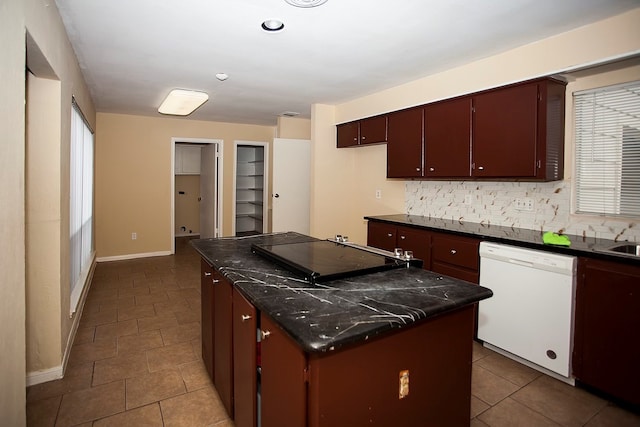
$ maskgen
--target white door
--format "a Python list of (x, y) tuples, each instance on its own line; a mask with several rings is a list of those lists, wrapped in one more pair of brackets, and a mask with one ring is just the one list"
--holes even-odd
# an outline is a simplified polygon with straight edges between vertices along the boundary
[(216, 158), (217, 144), (207, 144), (201, 148), (200, 181), (200, 238), (211, 238), (216, 237), (216, 220), (215, 215), (216, 211), (217, 189), (217, 169)]
[(310, 219), (311, 141), (307, 140), (287, 139), (275, 138), (273, 145), (273, 177), (272, 200), (272, 231), (294, 231), (304, 234), (310, 234)]

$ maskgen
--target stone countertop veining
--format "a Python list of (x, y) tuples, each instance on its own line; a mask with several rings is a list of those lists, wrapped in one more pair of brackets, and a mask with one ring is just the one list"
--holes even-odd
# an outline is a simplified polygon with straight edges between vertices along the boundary
[(314, 241), (319, 239), (291, 232), (244, 237), (236, 237), (192, 240), (191, 244), (203, 258), (229, 280), (260, 311), (267, 314), (293, 339), (307, 352), (323, 352), (336, 350), (346, 345), (358, 343), (390, 330), (408, 326), (416, 322), (490, 297), (492, 293), (489, 289), (456, 279), (443, 276), (414, 267), (396, 269), (318, 284), (310, 284), (287, 270), (251, 252), (251, 244), (278, 244)]
[(524, 247), (573, 256), (585, 256), (632, 264), (640, 265), (640, 257), (636, 257), (608, 252), (602, 252), (602, 250), (626, 242), (573, 235), (567, 235), (572, 243), (569, 247), (544, 244), (542, 240), (542, 231), (528, 229), (443, 219), (412, 215), (400, 214), (393, 215), (365, 216), (363, 219), (430, 230), (448, 232), (454, 234), (471, 236), (484, 240)]

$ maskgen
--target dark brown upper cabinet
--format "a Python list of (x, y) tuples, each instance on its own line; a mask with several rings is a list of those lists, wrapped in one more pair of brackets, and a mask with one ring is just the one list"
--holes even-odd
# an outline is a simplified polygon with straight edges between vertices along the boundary
[(424, 119), (423, 108), (419, 107), (400, 111), (388, 114), (387, 163), (387, 178), (418, 178), (423, 177), (424, 164), (423, 161), (424, 141), (423, 137)]
[(464, 97), (426, 105), (424, 109), (425, 119), (424, 133), (425, 137), (425, 171), (424, 176), (428, 178), (450, 178), (454, 177), (467, 178), (471, 176), (471, 144), (472, 98)]
[(360, 145), (384, 143), (387, 142), (387, 115), (382, 115), (337, 125), (337, 148), (351, 147)]
[(472, 176), (479, 178), (515, 178), (548, 181), (562, 179), (564, 159), (564, 115), (565, 83), (550, 79), (546, 79), (523, 84), (511, 86), (478, 94), (473, 97), (473, 125)]

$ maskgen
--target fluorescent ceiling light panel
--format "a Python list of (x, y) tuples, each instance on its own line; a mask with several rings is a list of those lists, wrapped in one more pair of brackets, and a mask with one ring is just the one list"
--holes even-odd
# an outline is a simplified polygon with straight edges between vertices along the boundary
[(204, 92), (179, 89), (173, 89), (167, 96), (158, 109), (158, 112), (162, 114), (184, 116), (189, 115), (208, 100), (208, 94)]

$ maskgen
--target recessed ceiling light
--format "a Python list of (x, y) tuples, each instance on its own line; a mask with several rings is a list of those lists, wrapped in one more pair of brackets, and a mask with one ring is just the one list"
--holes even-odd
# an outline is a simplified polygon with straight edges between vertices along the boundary
[(219, 73), (214, 76), (218, 79), (218, 80), (223, 81), (227, 80), (229, 77), (226, 73)]
[(285, 111), (280, 114), (280, 116), (289, 117), (295, 117), (300, 115), (300, 113), (291, 111)]
[(274, 32), (281, 31), (284, 27), (284, 23), (281, 21), (274, 19), (268, 19), (270, 20), (265, 20), (261, 25), (262, 29), (269, 32)]
[(310, 8), (319, 6), (325, 3), (326, 3), (327, 0), (284, 0), (289, 4), (297, 7), (306, 8)]
[(166, 97), (158, 109), (159, 114), (186, 116), (190, 114), (207, 101), (209, 97), (207, 93), (199, 91), (186, 90), (180, 89), (174, 89)]

